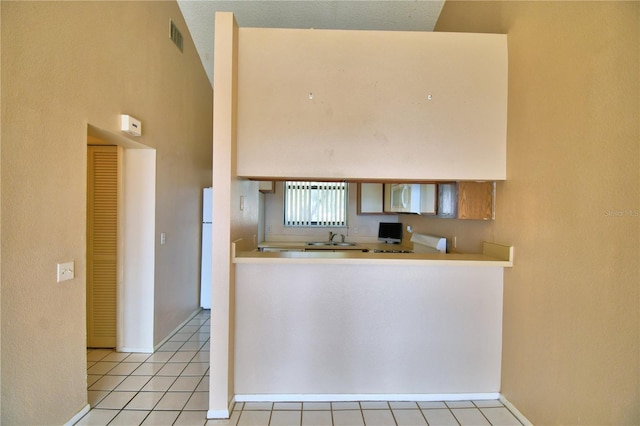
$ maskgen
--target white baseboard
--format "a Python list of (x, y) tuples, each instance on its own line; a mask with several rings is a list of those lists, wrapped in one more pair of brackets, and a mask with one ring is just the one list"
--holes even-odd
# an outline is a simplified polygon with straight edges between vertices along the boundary
[(499, 399), (500, 393), (465, 393), (463, 394), (257, 394), (235, 395), (235, 402), (317, 402), (332, 401), (336, 402), (351, 401), (449, 401), (472, 400), (490, 400)]
[(191, 314), (188, 318), (179, 325), (171, 332), (160, 342), (156, 345), (154, 347), (152, 352), (156, 351), (165, 343), (176, 333), (197, 315), (202, 311), (202, 308), (199, 308)]
[(207, 419), (229, 419), (232, 411), (233, 406), (236, 402), (235, 398), (232, 398), (229, 402), (229, 407), (225, 410), (208, 410), (207, 413)]
[(533, 425), (516, 407), (501, 394), (500, 395), (499, 400), (505, 405), (524, 426), (533, 426)]
[(142, 353), (153, 353), (155, 348), (151, 347), (119, 347), (115, 350), (118, 352)]
[(71, 426), (75, 424), (90, 411), (91, 408), (89, 404), (86, 404), (82, 410), (81, 410), (68, 421), (63, 425), (65, 426)]
[(229, 419), (230, 417), (230, 410), (228, 409), (226, 410), (208, 410), (207, 413), (207, 419)]

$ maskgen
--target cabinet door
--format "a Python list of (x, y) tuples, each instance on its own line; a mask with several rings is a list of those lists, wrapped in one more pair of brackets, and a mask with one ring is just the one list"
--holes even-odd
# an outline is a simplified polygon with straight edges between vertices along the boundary
[(444, 218), (457, 218), (457, 184), (453, 182), (451, 183), (438, 183), (438, 205), (437, 216)]
[(421, 195), (420, 200), (420, 214), (428, 214), (435, 215), (437, 211), (437, 191), (436, 184), (422, 184), (420, 187), (420, 191)]
[(367, 214), (384, 214), (384, 206), (383, 183), (358, 183), (358, 209), (357, 211), (358, 215)]
[(458, 210), (457, 215), (458, 219), (471, 219), (488, 220), (494, 218), (493, 209), (493, 200), (494, 186), (493, 182), (458, 182), (457, 206)]

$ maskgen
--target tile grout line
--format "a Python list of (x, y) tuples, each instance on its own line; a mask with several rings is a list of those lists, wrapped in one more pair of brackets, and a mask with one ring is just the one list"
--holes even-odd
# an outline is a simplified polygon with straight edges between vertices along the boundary
[[(443, 407), (422, 408), (416, 403), (415, 408), (407, 408), (399, 407), (395, 410), (418, 410), (423, 420), (428, 424), (424, 413), (432, 409), (444, 409), (451, 415), (456, 424), (462, 424), (453, 411), (453, 409), (465, 411), (466, 410), (474, 410), (479, 411), (481, 416), (491, 425), (492, 424), (488, 417), (482, 411), (483, 408), (494, 408), (503, 409), (507, 407), (500, 403), (494, 406), (481, 406), (470, 400), (471, 406), (465, 406), (461, 407), (449, 406), (446, 401), (442, 401)], [(278, 411), (272, 401), (271, 407), (267, 409), (246, 410), (246, 404), (242, 403), (235, 403), (232, 413), (239, 413), (238, 418), (234, 424), (239, 425), (241, 421), (241, 417), (244, 411), (269, 411), (269, 421), (273, 420), (273, 412)], [(393, 418), (397, 425), (394, 410), (389, 401), (386, 401), (387, 408), (378, 408), (374, 407), (368, 408), (363, 406), (362, 401), (352, 401), (358, 403), (358, 411), (360, 411), (363, 423), (366, 425), (366, 420), (364, 416), (364, 410), (370, 410), (389, 411)], [(343, 410), (336, 410), (333, 406), (332, 402), (328, 402), (330, 408), (327, 410), (315, 410), (311, 409), (305, 410), (304, 402), (301, 402), (300, 414), (301, 414), (300, 422), (302, 422), (305, 411), (329, 411), (331, 418), (331, 424), (335, 426), (335, 419), (334, 415), (335, 411), (345, 411)], [(355, 409), (344, 408), (347, 411)], [(507, 408), (507, 412), (512, 413)], [(236, 407), (240, 407), (238, 410)], [(283, 411), (287, 411), (285, 408)]]
[(335, 421), (334, 418), (333, 409), (333, 405), (330, 401), (329, 406), (330, 413), (331, 419), (331, 426), (333, 426)]
[(445, 404), (451, 415), (458, 425), (462, 425), (461, 424), (459, 420), (455, 414), (452, 410), (452, 409), (445, 401)]
[(423, 409), (416, 403), (417, 406), (420, 413), (420, 414), (424, 420), (426, 425), (428, 425), (429, 424), (427, 420)]
[[(135, 393), (120, 409), (113, 409), (113, 411), (117, 411), (116, 415), (107, 423), (112, 423), (114, 419), (124, 411), (148, 411), (146, 410), (126, 410), (125, 407), (136, 397), (142, 392), (146, 392), (142, 390), (154, 377), (174, 377), (173, 382), (169, 385), (165, 391), (160, 391), (164, 393), (153, 406), (142, 421), (143, 423), (159, 403), (170, 391), (171, 386), (173, 386), (184, 371), (193, 360), (198, 352), (200, 352), (205, 345), (210, 342), (210, 338), (207, 339), (199, 345), (193, 356), (186, 364), (187, 364), (180, 372), (177, 376), (158, 376), (158, 372), (168, 364), (169, 364), (170, 359), (178, 353), (190, 339), (194, 337), (196, 333), (200, 335), (200, 330), (204, 327), (209, 320), (208, 319), (200, 324), (186, 324), (185, 326), (190, 325), (197, 326), (196, 330), (190, 333), (191, 334), (188, 340), (183, 342), (176, 350), (168, 351), (156, 351), (159, 352), (173, 352), (173, 355), (165, 361), (161, 363), (162, 367), (158, 371), (153, 373), (145, 383), (136, 391), (130, 391)], [(123, 376), (126, 377), (117, 385), (113, 389), (107, 390), (107, 393), (100, 400), (95, 403), (96, 406), (114, 392), (130, 392), (128, 391), (118, 391), (117, 387), (121, 385), (128, 377), (138, 377), (133, 375), (136, 370), (150, 358), (154, 355), (152, 353), (132, 371), (128, 374)], [(208, 367), (201, 376), (184, 376), (187, 377), (201, 377), (193, 391), (185, 391), (185, 393), (189, 392), (190, 394), (182, 409), (178, 410), (166, 410), (167, 411), (178, 411), (178, 415), (174, 423), (178, 419), (191, 399), (194, 395), (198, 387), (207, 375), (209, 368)], [(106, 376), (116, 377), (121, 375), (109, 375), (108, 373), (124, 362), (133, 354), (129, 352), (123, 359), (116, 361), (116, 365), (104, 373), (100, 375), (100, 379), (96, 380), (91, 386)], [(112, 350), (96, 361), (94, 363), (90, 368), (94, 365), (100, 362), (112, 362), (103, 360), (117, 351)], [(175, 332), (171, 337), (171, 338), (181, 331), (184, 327)], [(99, 349), (89, 349), (88, 353)], [(188, 411), (201, 411), (199, 410), (185, 410)], [(160, 411), (166, 411), (164, 410), (157, 410)], [(93, 409), (97, 407), (92, 407)]]
[[(209, 368), (205, 372), (198, 382), (198, 383), (187, 400), (183, 407), (179, 411), (178, 415), (173, 423), (174, 424), (177, 422), (181, 415), (185, 411), (184, 409), (188, 404), (191, 399), (194, 395), (197, 389), (204, 379)], [(199, 330), (205, 325), (204, 323), (199, 326), (197, 331), (195, 331), (189, 339), (193, 338), (197, 332), (199, 335)], [(199, 348), (196, 352), (197, 354), (208, 341), (211, 342), (209, 337)], [(192, 362), (196, 355), (195, 353), (189, 362), (190, 363)], [(205, 414), (205, 419), (203, 425), (206, 425), (207, 421)], [(177, 376), (176, 380), (181, 376)], [(170, 390), (168, 388), (167, 392)], [(190, 409), (186, 411), (191, 411)], [(187, 342), (189, 341), (191, 340), (187, 340)]]
[[(138, 411), (138, 410), (125, 410), (126, 406), (137, 396), (141, 393), (144, 386), (139, 390), (135, 394), (126, 404), (124, 404), (122, 408), (118, 409), (118, 413), (107, 423), (109, 424), (113, 422), (117, 416), (124, 411)], [(158, 399), (158, 400), (149, 411), (141, 423), (142, 424), (151, 413), (157, 405), (162, 398), (167, 394), (168, 390), (177, 380), (178, 376), (176, 376), (172, 383), (168, 387), (166, 391), (162, 391), (164, 392), (161, 398)], [(156, 371), (150, 378), (145, 385), (154, 377), (168, 377), (166, 376), (158, 376)], [(164, 368), (164, 366), (169, 363), (168, 359), (166, 362), (162, 363)], [(107, 396), (113, 392), (117, 392), (115, 387)], [(131, 374), (125, 377), (130, 377), (133, 375)], [(159, 368), (158, 372), (161, 370)], [(140, 412), (144, 410), (139, 410)]]
[(480, 413), (487, 421), (490, 426), (492, 424), (490, 420), (485, 414), (482, 410), (474, 401), (472, 401), (473, 405), (477, 408)]

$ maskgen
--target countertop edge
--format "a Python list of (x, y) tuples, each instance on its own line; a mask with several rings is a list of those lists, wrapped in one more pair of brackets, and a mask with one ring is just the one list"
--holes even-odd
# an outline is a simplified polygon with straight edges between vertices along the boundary
[(232, 263), (237, 264), (346, 264), (377, 265), (426, 266), (431, 265), (513, 267), (513, 247), (494, 243), (484, 242), (483, 254), (464, 254), (458, 253), (436, 254), (420, 254), (376, 253), (345, 250), (336, 252), (270, 252), (248, 251), (237, 251), (236, 240), (232, 245)]
[(421, 266), (431, 266), (435, 265), (450, 266), (468, 266), (491, 267), (512, 267), (512, 263), (495, 259), (477, 260), (462, 260), (458, 259), (454, 260), (416, 259), (392, 259), (372, 258), (368, 259), (340, 258), (296, 258), (274, 257), (257, 257), (253, 256), (245, 257), (241, 256), (233, 258), (233, 264), (330, 264), (373, 265)]

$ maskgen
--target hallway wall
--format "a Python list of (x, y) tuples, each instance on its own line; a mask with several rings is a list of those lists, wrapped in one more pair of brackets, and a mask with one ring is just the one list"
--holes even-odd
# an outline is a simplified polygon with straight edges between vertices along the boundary
[[(495, 224), (485, 228), (486, 238), (515, 246), (515, 267), (505, 270), (505, 283), (502, 392), (533, 424), (640, 424), (640, 308), (640, 243), (640, 85), (640, 2), (484, 2), (447, 1), (435, 30), (508, 33), (509, 72), (507, 181), (499, 186)], [(459, 223), (458, 236), (473, 224)], [(438, 221), (429, 230), (438, 234)]]
[[(156, 200), (155, 311), (154, 331), (156, 344), (198, 309), (201, 219), (201, 188), (211, 184), (212, 130), (212, 91), (176, 2), (1, 2), (2, 185), (1, 202), (2, 333), (1, 338), (2, 424), (63, 424), (86, 406), (85, 291), (87, 125), (119, 134), (119, 114), (129, 114), (141, 120), (143, 135), (135, 140), (157, 150)], [(75, 279), (56, 284), (56, 262), (75, 260)], [(184, 54), (169, 40), (169, 19), (175, 22), (184, 36)], [(159, 232), (166, 232), (167, 244), (160, 245)]]

